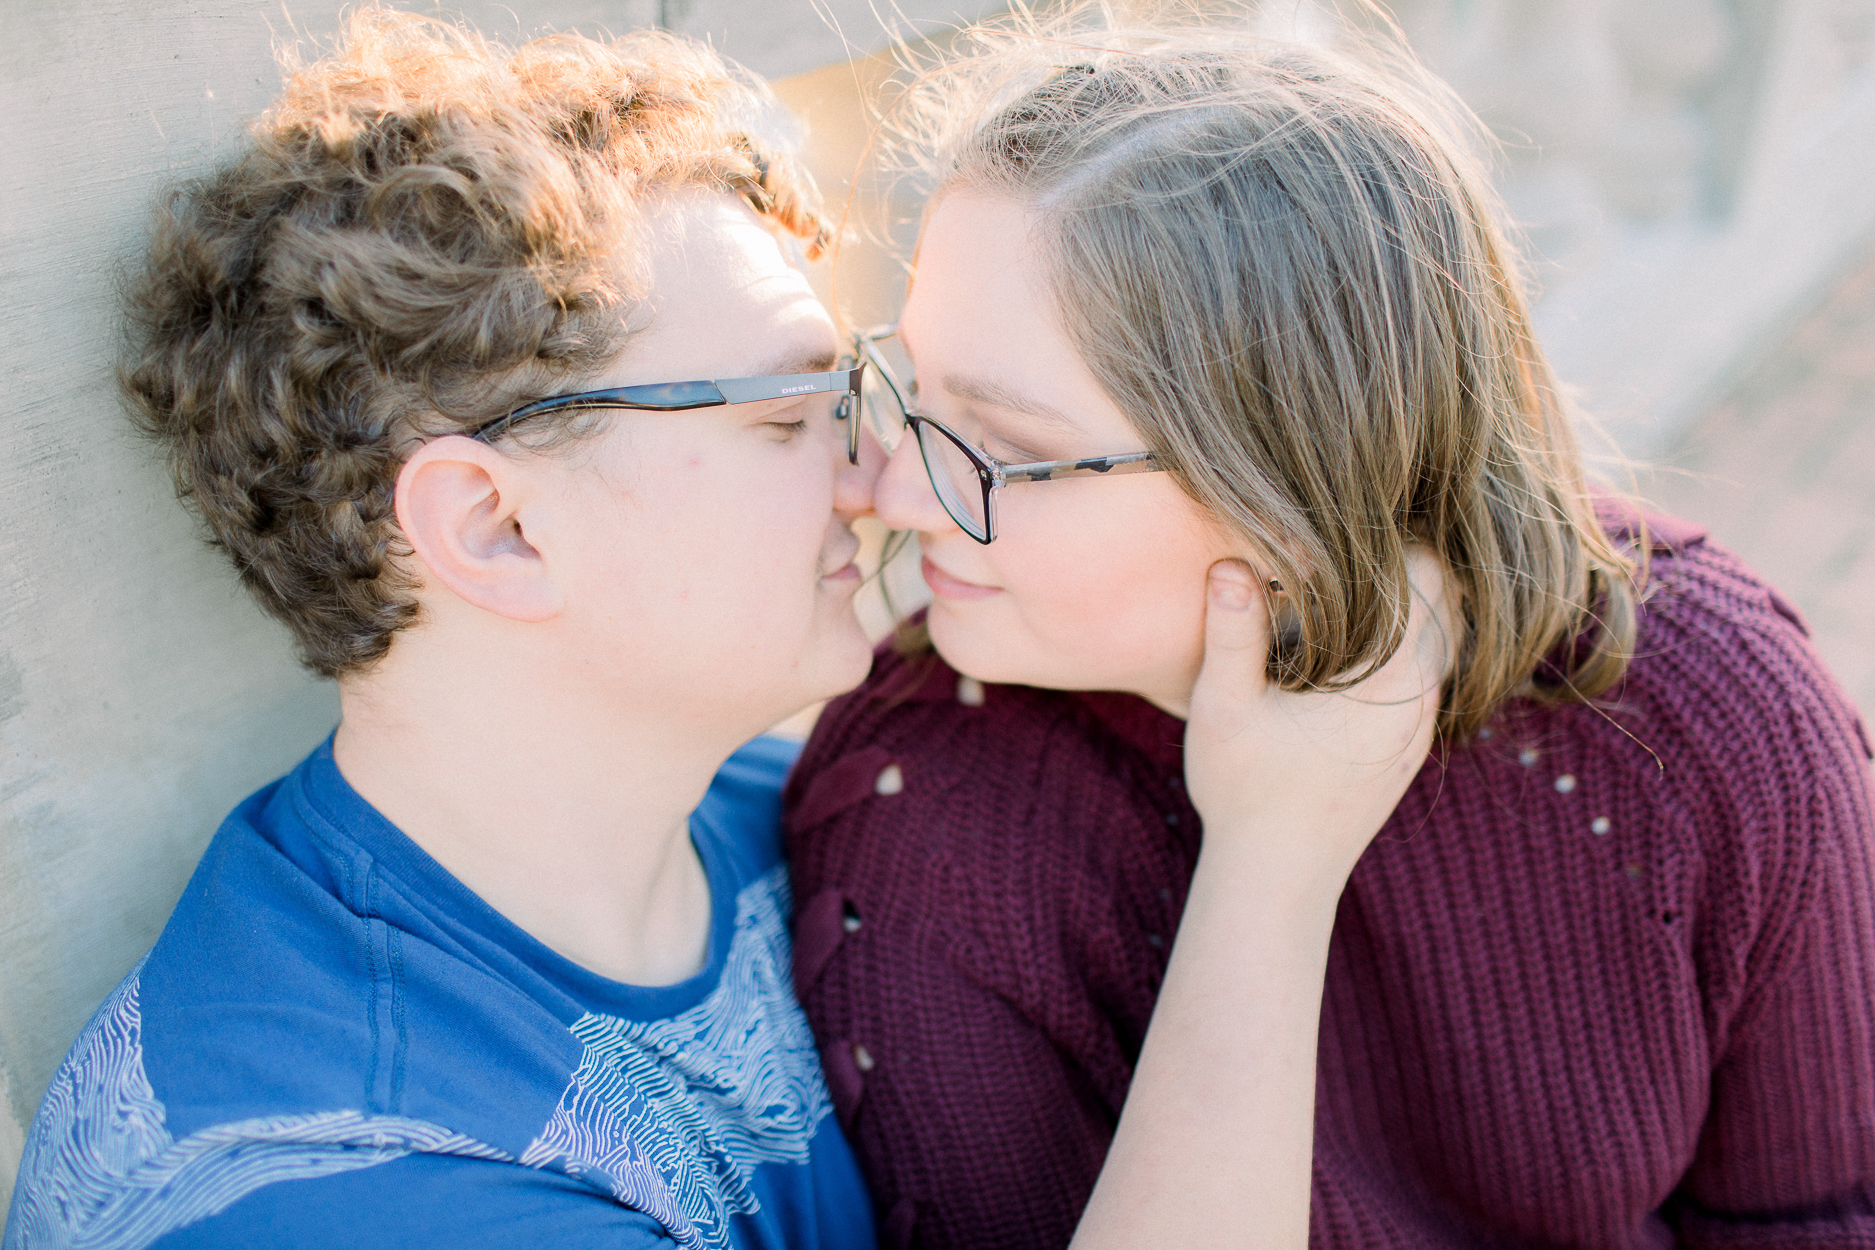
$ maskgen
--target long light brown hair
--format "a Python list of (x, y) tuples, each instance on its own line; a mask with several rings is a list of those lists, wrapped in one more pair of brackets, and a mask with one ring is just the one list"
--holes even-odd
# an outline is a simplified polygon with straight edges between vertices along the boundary
[(1272, 652), (1271, 675), (1288, 689), (1343, 689), (1386, 661), (1403, 639), (1410, 600), (1404, 559), (1409, 542), (1436, 549), (1458, 589), (1464, 625), (1440, 720), (1447, 741), (1472, 735), (1506, 697), (1589, 700), (1620, 680), (1633, 644), (1639, 569), (1598, 524), (1567, 405), (1535, 340), (1515, 263), (1481, 164), (1471, 115), (1394, 41), (1348, 33), (1333, 52), (1222, 28), (1126, 29), (1085, 11), (1048, 24), (1027, 15), (970, 32), (962, 52), (924, 69), (887, 119), (936, 196), (962, 190), (1010, 197), (1038, 217), (1060, 318), (1101, 384), (1187, 491), (1258, 552), (1282, 590), (1287, 639)]

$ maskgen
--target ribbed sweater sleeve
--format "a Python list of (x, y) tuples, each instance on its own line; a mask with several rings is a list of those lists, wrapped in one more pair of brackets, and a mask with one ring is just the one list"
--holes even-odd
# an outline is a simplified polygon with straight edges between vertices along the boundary
[(1871, 810), (1866, 729), (1820, 669), (1799, 613), (1722, 553), (1683, 565), (1672, 591), (1698, 606), (1673, 611), (1673, 628), (1688, 637), (1649, 666), (1667, 738), (1684, 746), (1671, 787), (1701, 833), (1691, 932), (1712, 1063), (1709, 1106), (1692, 1161), (1668, 1208), (1683, 1244), (1693, 1247), (1875, 1246), (1875, 814)]

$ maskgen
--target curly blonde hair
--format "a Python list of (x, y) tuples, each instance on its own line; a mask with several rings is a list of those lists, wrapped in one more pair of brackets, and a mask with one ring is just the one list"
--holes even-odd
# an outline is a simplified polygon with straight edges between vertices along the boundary
[(1408, 543), (1431, 545), (1454, 577), (1464, 624), (1440, 719), (1447, 741), (1475, 734), (1506, 697), (1588, 701), (1620, 681), (1633, 645), (1641, 558), (1619, 547), (1598, 522), (1567, 405), (1535, 339), (1515, 264), (1477, 148), (1474, 118), (1389, 35), (1344, 30), (1338, 51), (1262, 37), (1243, 27), (1140, 29), (1114, 25), (1105, 9), (1081, 9), (1047, 22), (1026, 13), (977, 29), (909, 84), (886, 123), (902, 155), (937, 198), (962, 190), (1007, 197), (1035, 213), (1062, 323), (1105, 389), (1191, 496), (1259, 552), (1288, 600), (1270, 675), (1288, 689), (1343, 689), (1386, 661), (1405, 636)]
[[(333, 677), (373, 664), (419, 611), (395, 557), (407, 553), (392, 510), (395, 481), (409, 440), (470, 429), (593, 371), (621, 351), (631, 304), (644, 294), (632, 245), (642, 201), (656, 191), (697, 186), (733, 193), (816, 256), (829, 237), (811, 180), (757, 130), (780, 109), (764, 86), (697, 43), (652, 31), (609, 42), (558, 34), (511, 50), (454, 25), (369, 7), (353, 16), (334, 54), (290, 71), (282, 96), (253, 124), (246, 152), (216, 173), (174, 191), (158, 212), (147, 262), (127, 293), (128, 345), (119, 376), (138, 425), (165, 448), (178, 489), (264, 607), (292, 628), (307, 666)], [(536, 451), (588, 432), (591, 421), (531, 435)]]

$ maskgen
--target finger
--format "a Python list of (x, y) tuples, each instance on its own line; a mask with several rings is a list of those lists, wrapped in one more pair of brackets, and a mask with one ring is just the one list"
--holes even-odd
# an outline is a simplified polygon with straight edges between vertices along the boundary
[(1266, 599), (1256, 574), (1242, 561), (1231, 559), (1212, 564), (1207, 577), (1204, 656), (1198, 679), (1198, 690), (1245, 698), (1263, 689), (1270, 641), (1270, 625)]

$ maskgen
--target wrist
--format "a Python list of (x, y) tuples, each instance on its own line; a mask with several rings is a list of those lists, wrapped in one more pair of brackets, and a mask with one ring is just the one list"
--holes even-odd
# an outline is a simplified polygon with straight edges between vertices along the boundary
[(1281, 839), (1213, 838), (1208, 827), (1195, 868), (1186, 908), (1188, 916), (1195, 909), (1217, 907), (1234, 917), (1237, 926), (1281, 929), (1299, 934), (1328, 931), (1360, 849), (1324, 855), (1319, 830), (1306, 830)]
[(1285, 899), (1300, 907), (1332, 907), (1345, 887), (1347, 879), (1385, 818), (1332, 813), (1318, 808), (1286, 811), (1266, 808), (1221, 824), (1205, 818), (1196, 873), (1228, 885), (1238, 898), (1255, 897), (1266, 905), (1282, 905)]

